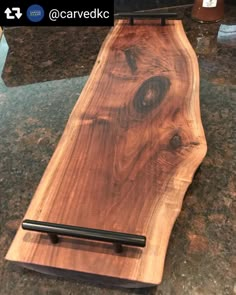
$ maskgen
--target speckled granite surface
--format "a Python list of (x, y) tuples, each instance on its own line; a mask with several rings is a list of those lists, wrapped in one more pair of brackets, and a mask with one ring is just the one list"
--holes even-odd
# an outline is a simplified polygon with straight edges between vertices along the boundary
[(109, 27), (96, 27), (92, 28), (86, 27), (66, 27), (62, 28), (58, 27), (20, 27), (16, 28), (8, 28), (5, 32), (5, 36), (10, 47), (10, 51), (6, 62), (2, 77), (7, 86), (16, 86), (51, 80), (55, 80), (85, 75), (88, 75), (92, 68), (102, 42), (109, 30)]
[[(227, 295), (236, 294), (236, 43), (230, 41), (230, 45), (217, 43), (217, 34), (220, 24), (202, 25), (192, 22), (187, 9), (184, 13), (184, 25), (189, 38), (198, 55), (201, 75), (201, 105), (202, 119), (208, 143), (208, 153), (196, 175), (185, 197), (182, 210), (173, 230), (169, 245), (162, 284), (156, 288), (133, 290), (114, 289), (51, 277), (23, 269), (3, 259), (7, 251), (39, 181), (60, 137), (68, 117), (86, 80), (100, 44), (105, 35), (105, 29), (101, 28), (95, 34), (92, 28), (83, 35), (81, 28), (42, 29), (30, 28), (10, 29), (6, 32), (7, 40), (14, 43), (9, 51), (3, 74), (4, 80), (0, 80), (0, 295), (12, 294), (25, 295), (48, 294), (52, 295), (77, 294), (107, 294), (116, 295), (133, 294), (168, 295), (212, 295)], [(236, 22), (236, 8), (228, 7), (224, 23)], [(4, 57), (7, 52), (7, 46), (3, 38), (0, 48), (0, 69), (4, 64)], [(86, 35), (90, 35), (89, 41), (83, 41)]]

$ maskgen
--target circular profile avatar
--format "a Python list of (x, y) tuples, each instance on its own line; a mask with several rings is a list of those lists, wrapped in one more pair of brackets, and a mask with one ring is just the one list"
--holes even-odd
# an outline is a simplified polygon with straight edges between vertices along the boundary
[(39, 6), (41, 5), (34, 4), (34, 5), (29, 6), (27, 10), (27, 17), (30, 21), (35, 22), (40, 22), (44, 17), (44, 11), (43, 7)]

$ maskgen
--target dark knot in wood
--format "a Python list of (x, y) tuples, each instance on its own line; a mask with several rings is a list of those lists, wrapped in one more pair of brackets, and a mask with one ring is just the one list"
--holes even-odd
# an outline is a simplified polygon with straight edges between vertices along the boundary
[(176, 149), (182, 146), (182, 140), (180, 135), (179, 134), (175, 134), (170, 140), (170, 145), (172, 149)]
[(145, 113), (149, 112), (158, 106), (165, 97), (166, 94), (170, 87), (170, 81), (167, 77), (161, 76), (154, 76), (143, 82), (143, 83), (137, 91), (133, 100), (133, 105), (135, 110), (140, 113)]

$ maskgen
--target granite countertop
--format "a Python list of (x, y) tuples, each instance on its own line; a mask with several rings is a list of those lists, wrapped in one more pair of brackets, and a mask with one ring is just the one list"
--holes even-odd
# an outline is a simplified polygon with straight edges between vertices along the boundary
[(183, 16), (184, 28), (197, 54), (200, 67), (201, 85), (200, 94), (202, 119), (208, 144), (208, 153), (202, 164), (196, 173), (193, 181), (185, 197), (181, 213), (175, 224), (170, 240), (165, 266), (163, 281), (157, 288), (139, 289), (125, 289), (111, 288), (52, 277), (24, 269), (3, 260), (43, 173), (61, 135), (69, 115), (88, 77), (101, 44), (109, 29), (105, 28), (60, 27), (50, 28), (10, 28), (6, 30), (0, 45), (0, 69), (2, 76), (0, 83), (0, 234), (0, 295), (21, 294), (27, 295), (48, 294), (52, 295), (69, 294), (104, 294), (120, 295), (124, 294), (177, 295), (199, 295), (206, 294), (227, 295), (236, 294), (236, 38), (230, 37), (229, 42), (216, 40), (220, 24), (233, 24), (236, 20), (236, 7), (226, 6), (225, 19), (220, 23), (210, 24), (201, 24), (191, 21), (190, 8), (179, 8), (178, 13)]

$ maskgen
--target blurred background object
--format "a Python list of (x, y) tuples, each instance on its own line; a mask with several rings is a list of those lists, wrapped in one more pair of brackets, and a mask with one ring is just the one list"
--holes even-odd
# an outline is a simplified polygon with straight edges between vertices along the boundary
[(195, 0), (192, 11), (192, 18), (197, 21), (200, 22), (216, 22), (221, 20), (224, 16), (224, 0)]
[(217, 42), (221, 44), (223, 44), (229, 46), (236, 46), (236, 25), (231, 25), (221, 24), (218, 33), (217, 38)]

